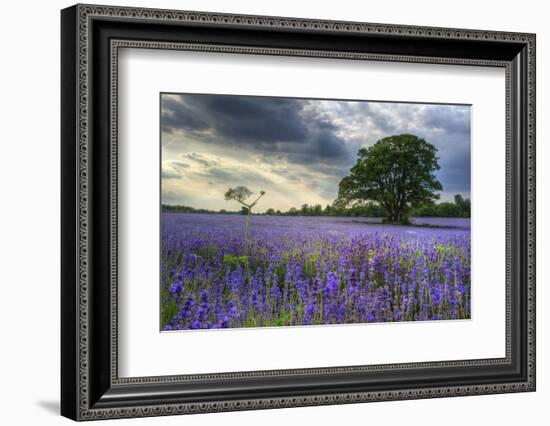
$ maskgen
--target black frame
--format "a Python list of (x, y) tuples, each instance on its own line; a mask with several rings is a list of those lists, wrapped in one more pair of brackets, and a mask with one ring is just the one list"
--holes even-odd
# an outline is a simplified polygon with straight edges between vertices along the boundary
[[(535, 35), (531, 34), (252, 16), (82, 5), (76, 5), (61, 12), (62, 183), (61, 384), (61, 414), (75, 420), (82, 420), (328, 404), (526, 391), (535, 391)], [(480, 360), (365, 366), (348, 366), (313, 369), (211, 374), (207, 375), (119, 378), (117, 367), (117, 289), (116, 285), (117, 233), (117, 184), (116, 139), (117, 51), (123, 47), (227, 51), (235, 53), (328, 57), (355, 60), (372, 60), (494, 66), (505, 68), (507, 77), (507, 230), (507, 354), (505, 358)]]

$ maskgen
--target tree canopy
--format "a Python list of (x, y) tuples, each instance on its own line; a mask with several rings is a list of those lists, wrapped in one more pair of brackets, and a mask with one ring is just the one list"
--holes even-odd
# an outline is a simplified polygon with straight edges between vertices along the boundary
[(439, 194), (435, 191), (442, 191), (442, 186), (433, 173), (440, 168), (438, 163), (437, 148), (423, 139), (411, 134), (402, 134), (383, 138), (370, 147), (359, 149), (357, 163), (350, 169), (350, 175), (343, 178), (340, 183), (338, 197), (336, 204), (341, 206), (358, 205), (371, 201), (379, 203), (386, 211), (390, 222), (408, 223), (408, 214), (411, 209), (433, 201), (439, 199)]

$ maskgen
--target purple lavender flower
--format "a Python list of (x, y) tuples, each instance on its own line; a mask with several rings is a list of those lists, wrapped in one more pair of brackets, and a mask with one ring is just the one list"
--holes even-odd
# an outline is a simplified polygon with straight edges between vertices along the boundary
[(228, 256), (239, 256), (245, 249), (242, 234), (247, 218), (243, 216), (162, 213), (162, 257), (161, 270), (162, 310), (168, 312), (162, 330), (253, 327), (285, 325), (333, 324), (470, 318), (471, 294), (470, 269), (470, 235), (468, 219), (437, 219), (438, 224), (457, 224), (455, 228), (423, 228), (361, 224), (359, 218), (319, 217), (290, 217), (254, 216), (249, 238), (247, 264), (223, 261)]

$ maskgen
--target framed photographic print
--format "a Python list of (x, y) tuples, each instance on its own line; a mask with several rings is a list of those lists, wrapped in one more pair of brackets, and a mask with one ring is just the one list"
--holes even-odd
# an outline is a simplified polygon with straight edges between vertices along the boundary
[(84, 5), (76, 5), (61, 12), (62, 40), (62, 415), (75, 420), (85, 420), (514, 392), (535, 391), (535, 38), (533, 34)]

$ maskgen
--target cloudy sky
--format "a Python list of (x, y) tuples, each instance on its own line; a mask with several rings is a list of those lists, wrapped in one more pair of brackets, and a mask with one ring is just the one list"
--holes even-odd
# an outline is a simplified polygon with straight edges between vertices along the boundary
[(222, 95), (182, 94), (161, 94), (162, 203), (186, 205), (198, 208), (236, 210), (240, 207), (233, 202), (224, 200), (224, 194), (228, 187), (244, 185), (254, 192), (266, 191), (266, 195), (256, 209), (259, 213), (269, 208), (284, 210), (304, 204), (331, 204), (337, 196), (339, 182), (356, 162), (358, 148), (370, 146), (383, 137), (397, 134), (412, 133), (433, 144), (438, 150), (440, 169), (436, 174), (443, 186), (441, 200), (451, 200), (456, 193), (470, 197), (470, 106), (282, 98)]

